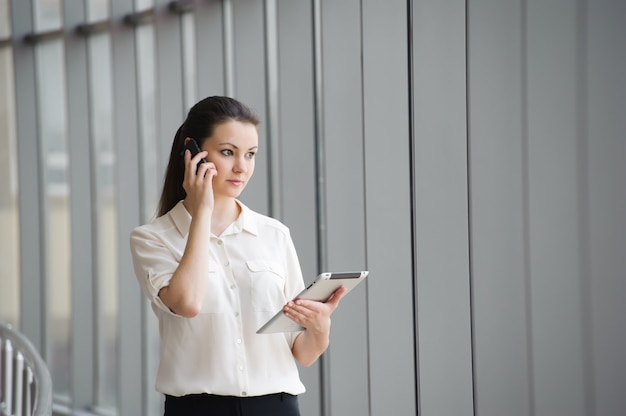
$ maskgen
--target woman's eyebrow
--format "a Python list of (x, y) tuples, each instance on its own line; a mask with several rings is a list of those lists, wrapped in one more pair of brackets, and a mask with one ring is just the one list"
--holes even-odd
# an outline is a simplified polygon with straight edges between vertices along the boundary
[[(231, 146), (236, 149), (239, 149), (238, 146), (235, 145), (229, 142), (225, 142), (223, 143), (219, 143), (219, 145), (226, 145)], [(254, 146), (248, 149), (249, 150), (253, 150), (258, 148), (258, 146)]]

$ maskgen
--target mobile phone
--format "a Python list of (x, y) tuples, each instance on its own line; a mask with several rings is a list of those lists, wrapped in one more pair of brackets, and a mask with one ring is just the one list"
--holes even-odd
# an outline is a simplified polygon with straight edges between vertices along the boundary
[[(186, 144), (185, 142), (185, 144), (183, 152), (183, 155), (185, 150), (189, 149), (191, 153), (192, 158), (201, 151), (198, 144), (195, 139), (191, 138), (190, 139)], [(197, 169), (198, 170), (200, 164), (208, 162), (203, 158), (198, 162)]]

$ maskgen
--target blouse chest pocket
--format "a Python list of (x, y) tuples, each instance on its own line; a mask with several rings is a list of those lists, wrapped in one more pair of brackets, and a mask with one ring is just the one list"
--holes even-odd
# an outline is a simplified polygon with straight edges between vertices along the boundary
[(252, 305), (255, 310), (261, 310), (275, 312), (285, 304), (286, 300), (284, 295), (285, 277), (285, 271), (282, 264), (263, 260), (250, 260), (245, 263), (250, 273), (251, 281), (251, 295)]

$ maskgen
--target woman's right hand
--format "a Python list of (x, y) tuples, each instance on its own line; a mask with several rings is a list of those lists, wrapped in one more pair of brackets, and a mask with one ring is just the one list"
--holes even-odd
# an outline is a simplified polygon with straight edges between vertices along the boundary
[(175, 314), (190, 318), (195, 316), (200, 312), (206, 292), (209, 269), (209, 264), (206, 260), (210, 252), (207, 236), (210, 232), (214, 201), (212, 181), (217, 172), (215, 165), (211, 162), (199, 163), (201, 159), (207, 156), (208, 152), (202, 150), (192, 158), (190, 150), (185, 150), (184, 159), (185, 170), (183, 182), (183, 187), (187, 194), (183, 204), (192, 217), (192, 218), (184, 254), (168, 285), (159, 291), (159, 297)]
[(185, 206), (193, 217), (198, 211), (205, 210), (212, 212), (214, 205), (214, 198), (212, 184), (213, 177), (217, 174), (216, 166), (211, 162), (200, 163), (200, 160), (209, 154), (205, 151), (201, 151), (192, 158), (190, 150), (186, 150), (184, 154), (184, 160), (185, 170), (183, 184), (183, 189), (186, 191)]

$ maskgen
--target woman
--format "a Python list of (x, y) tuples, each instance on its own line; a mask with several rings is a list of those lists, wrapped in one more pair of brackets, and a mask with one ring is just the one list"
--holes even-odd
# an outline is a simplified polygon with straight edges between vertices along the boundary
[[(174, 138), (157, 218), (150, 223), (134, 229), (131, 234), (131, 248), (136, 276), (158, 319), (162, 346), (156, 388), (165, 395), (165, 415), (199, 415), (299, 415), (297, 396), (306, 390), (299, 378), (296, 361), (308, 367), (324, 352), (329, 343), (330, 317), (346, 290), (341, 287), (327, 303), (302, 300), (290, 302), (304, 287), (300, 266), (288, 228), (276, 220), (252, 211), (237, 199), (252, 177), (258, 145), (258, 117), (244, 104), (229, 97), (209, 97), (194, 105)], [(306, 330), (300, 332), (279, 334), (255, 334), (257, 330), (280, 308)], [(202, 151), (193, 157), (184, 145), (193, 137)]]

